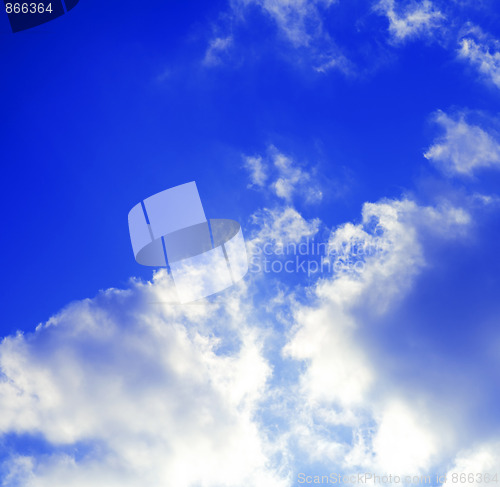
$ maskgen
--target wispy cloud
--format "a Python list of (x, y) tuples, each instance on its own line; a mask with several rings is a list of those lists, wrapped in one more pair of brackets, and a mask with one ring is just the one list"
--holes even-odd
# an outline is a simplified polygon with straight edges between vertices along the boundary
[(307, 169), (301, 166), (290, 157), (277, 150), (274, 146), (271, 145), (266, 156), (244, 156), (244, 167), (249, 171), (250, 181), (250, 186), (267, 190), (274, 195), (288, 203), (292, 202), (294, 198), (299, 197), (307, 203), (316, 203), (322, 200), (323, 194), (319, 180), (315, 174), (315, 168)]
[(418, 2), (414, 1), (407, 3), (405, 7), (396, 4), (395, 0), (381, 0), (376, 6), (376, 10), (386, 15), (389, 22), (389, 31), (394, 42), (401, 42), (410, 39), (420, 37), (431, 37), (437, 29), (443, 26), (445, 18), (444, 14), (429, 0), (425, 0)]
[(276, 243), (279, 246), (284, 246), (292, 242), (298, 243), (304, 238), (310, 238), (316, 235), (320, 226), (320, 220), (316, 218), (310, 221), (305, 219), (296, 209), (288, 207), (280, 207), (273, 209), (265, 208), (254, 213), (251, 218), (251, 223), (257, 227), (257, 232), (253, 235), (252, 244)]
[(476, 26), (469, 26), (459, 41), (459, 46), (458, 54), (459, 58), (466, 60), (477, 69), (485, 79), (491, 82), (498, 88), (500, 88), (500, 42), (492, 37), (485, 34), (481, 29)]
[(245, 168), (249, 171), (250, 182), (249, 186), (256, 186), (261, 188), (264, 187), (268, 177), (266, 164), (263, 160), (261, 156), (253, 157), (249, 156), (244, 158), (244, 164)]
[[(335, 69), (347, 73), (351, 72), (352, 66), (324, 25), (325, 16), (338, 0), (231, 0), (229, 10), (223, 16), (219, 30), (234, 33), (258, 11), (259, 15), (271, 20), (275, 27), (276, 35), (281, 42), (268, 42), (264, 45), (271, 48), (279, 46), (281, 56), (286, 55), (295, 62), (298, 58), (303, 60), (318, 72), (325, 72)], [(220, 34), (210, 41), (204, 60), (205, 65), (219, 64), (222, 58), (221, 54), (228, 51), (227, 39), (230, 39), (230, 44), (237, 44), (232, 34), (225, 36)], [(240, 45), (236, 47), (241, 50), (244, 46)], [(288, 51), (282, 48), (288, 45)]]
[(232, 0), (233, 8), (240, 12), (242, 8), (254, 5), (259, 7), (276, 22), (276, 24), (285, 37), (296, 47), (306, 46), (310, 46), (314, 39), (324, 34), (321, 11), (330, 7), (337, 0), (246, 0)]
[(496, 135), (476, 125), (467, 123), (465, 114), (461, 113), (451, 116), (442, 111), (438, 111), (434, 116), (434, 122), (444, 130), (444, 134), (436, 140), (432, 146), (423, 155), (446, 174), (450, 176), (455, 175), (472, 176), (478, 169), (492, 167), (500, 168), (500, 144)]
[(228, 51), (231, 47), (233, 43), (233, 37), (229, 35), (225, 37), (217, 37), (211, 40), (207, 49), (203, 60), (203, 64), (207, 66), (213, 66), (221, 63), (223, 57)]

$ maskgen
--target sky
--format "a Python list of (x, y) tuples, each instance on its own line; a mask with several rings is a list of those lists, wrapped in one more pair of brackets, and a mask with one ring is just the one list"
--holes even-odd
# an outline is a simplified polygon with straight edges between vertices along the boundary
[[(1, 162), (0, 194), (3, 210), (0, 369), (0, 486), (5, 487), (165, 487), (288, 487), (313, 484), (497, 485), (500, 474), (500, 300), (500, 193), (500, 11), (494, 0), (237, 0), (202, 2), (130, 2), (81, 0), (73, 10), (50, 22), (13, 35), (6, 14), (0, 14)], [(242, 281), (222, 292), (188, 305), (172, 304), (176, 291), (166, 269), (140, 266), (133, 257), (127, 220), (129, 210), (150, 195), (195, 180), (207, 218), (231, 218), (242, 224), (250, 270)]]

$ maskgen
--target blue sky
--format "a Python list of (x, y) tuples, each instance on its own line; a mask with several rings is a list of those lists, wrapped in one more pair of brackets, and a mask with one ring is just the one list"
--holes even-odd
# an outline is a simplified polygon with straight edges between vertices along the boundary
[[(2, 299), (0, 425), (4, 486), (159, 485), (199, 486), (298, 485), (298, 474), (369, 472), (419, 474), (462, 472), (485, 473), (499, 470), (500, 418), (498, 414), (500, 338), (498, 330), (500, 277), (499, 240), (500, 128), (500, 12), (493, 1), (367, 0), (239, 0), (208, 2), (151, 2), (140, 6), (126, 2), (82, 0), (70, 13), (32, 30), (11, 34), (6, 15), (0, 15), (2, 115), (1, 196), (4, 210)], [(261, 246), (316, 241), (380, 246), (381, 251), (363, 259), (363, 272), (302, 274), (250, 272), (242, 284), (194, 306), (170, 308), (157, 303), (173, 292), (165, 272), (139, 266), (133, 259), (126, 214), (138, 201), (163, 190), (195, 179), (208, 218), (233, 218), (241, 223), (250, 254)], [(203, 475), (186, 467), (198, 462)]]

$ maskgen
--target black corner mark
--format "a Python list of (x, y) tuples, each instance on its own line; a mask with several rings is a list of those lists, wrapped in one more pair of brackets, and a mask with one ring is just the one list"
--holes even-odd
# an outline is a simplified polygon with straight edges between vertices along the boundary
[(80, 0), (64, 0), (64, 5), (62, 0), (3, 0), (5, 11), (7, 13), (12, 30), (14, 33), (32, 28), (52, 20), (59, 17), (76, 6)]
[(79, 2), (79, 0), (65, 0), (66, 10), (68, 11), (75, 7)]

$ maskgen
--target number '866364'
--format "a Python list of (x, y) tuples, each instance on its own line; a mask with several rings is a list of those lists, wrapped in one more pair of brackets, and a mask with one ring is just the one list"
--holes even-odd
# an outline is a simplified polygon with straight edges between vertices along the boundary
[(13, 13), (16, 14), (21, 13), (25, 14), (32, 13), (30, 14), (39, 13), (39, 14), (46, 13), (52, 13), (52, 6), (50, 2), (48, 5), (41, 3), (6, 3), (6, 13), (9, 14)]

